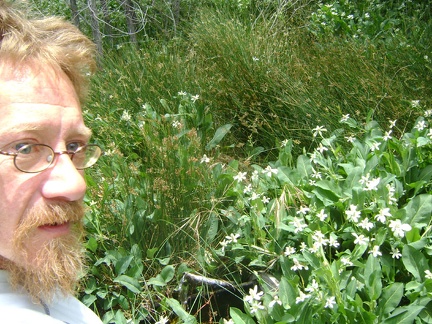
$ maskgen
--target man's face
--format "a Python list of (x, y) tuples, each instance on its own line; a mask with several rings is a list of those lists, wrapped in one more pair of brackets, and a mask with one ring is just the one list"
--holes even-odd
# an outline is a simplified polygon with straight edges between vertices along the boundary
[[(74, 235), (75, 223), (80, 223), (83, 215), (81, 206), (86, 187), (82, 171), (77, 170), (67, 154), (56, 155), (54, 163), (47, 169), (39, 173), (23, 173), (14, 166), (13, 156), (0, 155), (0, 256), (11, 261), (24, 269), (37, 269), (44, 263), (39, 252), (49, 246), (58, 247), (62, 239), (67, 238), (64, 242), (69, 242)], [(78, 98), (70, 81), (63, 72), (55, 72), (48, 67), (30, 69), (25, 67), (17, 71), (6, 64), (0, 64), (0, 150), (14, 153), (21, 145), (37, 143), (49, 145), (56, 151), (66, 151), (68, 148), (86, 144), (90, 136), (90, 131), (84, 124)], [(18, 232), (21, 237), (21, 242), (14, 241)], [(74, 208), (62, 208), (73, 204)], [(20, 225), (29, 224), (26, 229)], [(55, 212), (45, 212), (53, 209), (53, 205)], [(17, 251), (18, 246), (22, 251)]]

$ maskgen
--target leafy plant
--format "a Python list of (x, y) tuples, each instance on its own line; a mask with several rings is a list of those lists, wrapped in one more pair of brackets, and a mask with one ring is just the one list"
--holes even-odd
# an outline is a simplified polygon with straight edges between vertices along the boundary
[[(233, 179), (224, 191), (236, 200), (227, 207), (219, 206), (221, 222), (226, 231), (226, 237), (212, 251), (216, 258), (226, 258), (260, 277), (259, 272), (269, 273), (279, 279), (279, 288), (270, 287), (263, 282), (245, 297), (246, 313), (231, 309), (233, 323), (253, 322), (253, 317), (260, 323), (296, 322), (343, 323), (362, 322), (393, 323), (430, 322), (429, 310), (431, 303), (432, 275), (430, 268), (432, 194), (432, 129), (428, 128), (430, 121), (430, 111), (426, 112), (427, 119), (422, 117), (417, 120), (413, 129), (397, 137), (393, 135), (396, 121), (391, 121), (390, 126), (382, 130), (374, 120), (367, 121), (364, 126), (347, 115), (342, 117), (341, 123), (349, 127), (347, 131), (339, 130), (327, 136), (326, 128), (319, 126), (313, 130), (318, 145), (313, 152), (299, 156), (294, 164), (291, 154), (291, 141), (282, 141), (279, 158), (265, 168), (254, 164), (252, 175), (227, 167), (217, 177)], [(226, 187), (226, 181), (220, 181)]]

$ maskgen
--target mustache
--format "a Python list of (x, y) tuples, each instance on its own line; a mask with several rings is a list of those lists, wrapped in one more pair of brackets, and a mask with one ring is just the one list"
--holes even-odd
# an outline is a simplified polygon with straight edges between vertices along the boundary
[(53, 203), (46, 205), (34, 207), (30, 209), (27, 215), (23, 219), (20, 225), (24, 226), (28, 228), (33, 228), (45, 225), (58, 225), (63, 224), (68, 222), (73, 223), (81, 222), (84, 216), (85, 212), (85, 208), (83, 203), (74, 201), (75, 202), (59, 202)]

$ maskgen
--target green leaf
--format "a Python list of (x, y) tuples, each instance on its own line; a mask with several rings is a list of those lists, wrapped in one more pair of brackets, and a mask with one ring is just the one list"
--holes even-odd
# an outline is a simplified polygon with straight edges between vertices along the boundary
[(86, 248), (95, 254), (98, 247), (98, 245), (97, 241), (94, 237), (90, 237), (87, 242), (85, 246), (86, 246)]
[(302, 155), (298, 157), (297, 162), (297, 170), (301, 177), (304, 178), (308, 178), (309, 174), (310, 174), (313, 172), (313, 168), (311, 164), (310, 160), (307, 156), (303, 155)]
[(120, 284), (124, 286), (128, 289), (134, 293), (139, 293), (141, 290), (141, 286), (138, 280), (125, 275), (121, 275), (116, 278), (113, 281)]
[(424, 271), (429, 269), (427, 260), (424, 255), (413, 247), (409, 245), (404, 245), (402, 252), (402, 261), (407, 270), (415, 277), (417, 281), (423, 281)]
[(379, 261), (379, 259), (370, 254), (367, 260), (366, 265), (364, 272), (364, 277), (366, 290), (368, 291), (370, 300), (377, 300), (381, 294), (382, 290), (381, 271), (381, 267)]
[(383, 321), (382, 324), (400, 324), (413, 323), (413, 322), (417, 316), (422, 310), (425, 306), (417, 306), (411, 305), (409, 306), (405, 306), (396, 308), (394, 312), (392, 313), (390, 317)]
[(423, 194), (413, 198), (403, 209), (406, 215), (403, 218), (403, 222), (411, 225), (412, 227), (421, 228), (430, 221), (431, 216), (432, 212), (432, 195), (428, 194)]
[(186, 324), (193, 324), (197, 323), (196, 319), (191, 315), (187, 313), (178, 301), (172, 298), (167, 298), (166, 301), (167, 303), (182, 321)]
[(212, 149), (216, 147), (229, 131), (231, 129), (232, 125), (233, 124), (227, 124), (222, 126), (217, 129), (214, 136), (206, 146), (205, 148), (207, 151)]
[(381, 299), (379, 301), (379, 312), (383, 318), (385, 316), (394, 310), (398, 306), (403, 295), (403, 291), (404, 289), (403, 284), (399, 282), (396, 282), (384, 288)]
[(290, 307), (290, 305), (294, 304), (297, 296), (296, 288), (284, 277), (282, 277), (280, 282), (279, 291), (279, 297), (282, 302), (284, 307), (286, 308)]
[(170, 265), (167, 265), (167, 266), (163, 268), (160, 274), (161, 278), (167, 283), (172, 280), (175, 274), (175, 270), (174, 266)]
[(245, 314), (240, 310), (237, 308), (234, 307), (230, 308), (230, 315), (235, 324), (255, 324), (255, 321), (249, 316)]

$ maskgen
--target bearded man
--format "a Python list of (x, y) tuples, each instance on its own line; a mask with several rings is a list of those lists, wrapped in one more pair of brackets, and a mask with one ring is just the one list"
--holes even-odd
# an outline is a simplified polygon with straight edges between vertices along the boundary
[(83, 268), (83, 254), (82, 249), (83, 229), (82, 222), (84, 214), (83, 199), (86, 189), (83, 169), (92, 166), (103, 153), (98, 146), (89, 143), (91, 132), (84, 124), (80, 103), (85, 97), (88, 75), (95, 70), (94, 45), (79, 30), (69, 23), (57, 18), (30, 19), (9, 5), (4, 0), (0, 0), (0, 322), (8, 323), (101, 323), (99, 318), (73, 296)]

